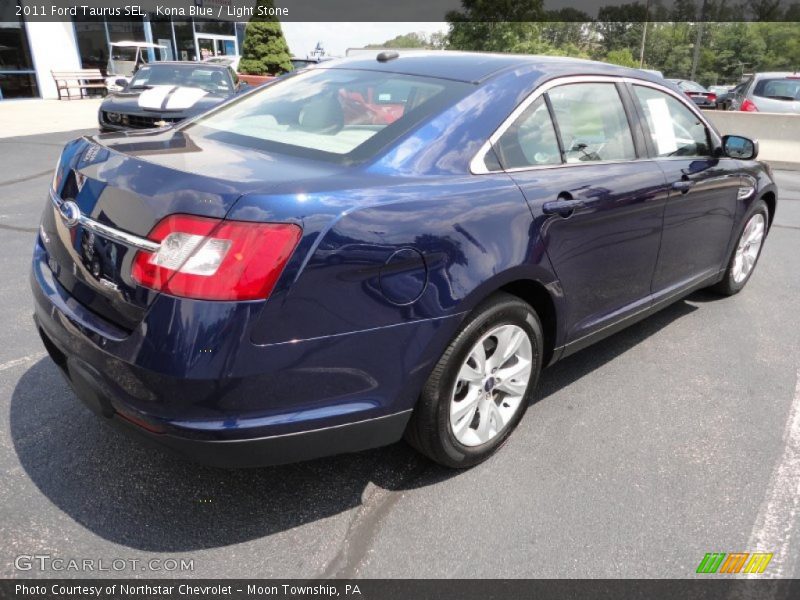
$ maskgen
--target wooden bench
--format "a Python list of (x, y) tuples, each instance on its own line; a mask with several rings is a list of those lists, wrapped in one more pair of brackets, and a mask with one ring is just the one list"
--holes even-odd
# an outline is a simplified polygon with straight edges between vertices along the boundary
[[(72, 99), (71, 89), (80, 89), (80, 99), (85, 97), (84, 92), (89, 89), (106, 89), (106, 85), (105, 80), (99, 69), (79, 69), (71, 71), (50, 71), (53, 77), (57, 86), (59, 99), (67, 98)], [(65, 91), (65, 95), (61, 94)]]

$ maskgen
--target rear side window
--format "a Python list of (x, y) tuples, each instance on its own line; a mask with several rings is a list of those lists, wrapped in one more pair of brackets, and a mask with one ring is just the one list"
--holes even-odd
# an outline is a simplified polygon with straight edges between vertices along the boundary
[(644, 112), (653, 144), (659, 157), (682, 156), (707, 156), (711, 154), (711, 146), (708, 129), (696, 114), (671, 95), (649, 87), (634, 85), (634, 92)]
[(502, 135), (495, 145), (495, 150), (501, 163), (508, 169), (557, 164), (561, 164), (561, 157), (554, 127), (544, 98), (540, 97), (530, 105), (510, 127)]
[(611, 83), (576, 83), (557, 87), (548, 92), (560, 133), (567, 163), (602, 161), (613, 161), (635, 159), (636, 155), (632, 134), (625, 110), (615, 84)]

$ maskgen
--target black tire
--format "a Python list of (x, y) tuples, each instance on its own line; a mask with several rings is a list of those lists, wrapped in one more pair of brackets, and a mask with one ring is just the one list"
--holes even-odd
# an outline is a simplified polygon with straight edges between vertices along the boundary
[[(468, 468), (485, 460), (500, 448), (523, 417), (537, 384), (542, 365), (543, 334), (539, 318), (531, 306), (517, 297), (506, 293), (497, 293), (478, 306), (467, 319), (447, 348), (430, 375), (424, 387), (405, 434), (406, 439), (415, 449), (442, 465), (453, 468)], [(490, 330), (503, 324), (512, 324), (521, 327), (528, 335), (532, 348), (532, 366), (527, 388), (517, 411), (492, 440), (478, 446), (465, 446), (456, 439), (450, 424), (450, 401), (458, 373), (472, 348)]]
[(755, 270), (766, 239), (766, 230), (754, 264), (747, 276), (740, 282), (735, 281), (733, 272), (737, 246), (747, 224), (754, 215), (761, 213), (764, 217), (766, 226), (768, 227), (769, 221), (769, 210), (764, 200), (758, 199), (752, 206), (743, 220), (741, 227), (737, 233), (736, 240), (727, 264), (726, 270), (721, 281), (710, 288), (709, 289), (723, 296), (731, 296), (736, 294), (742, 290), (749, 280)]

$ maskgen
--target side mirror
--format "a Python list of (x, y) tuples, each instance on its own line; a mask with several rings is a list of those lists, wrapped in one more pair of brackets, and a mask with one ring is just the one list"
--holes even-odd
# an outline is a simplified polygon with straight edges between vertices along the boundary
[(122, 78), (120, 78), (115, 80), (115, 85), (118, 86), (124, 90), (128, 87), (129, 83), (126, 79)]
[(723, 146), (723, 151), (726, 156), (739, 159), (748, 160), (755, 159), (758, 155), (759, 147), (758, 142), (741, 136), (727, 135), (722, 138)]

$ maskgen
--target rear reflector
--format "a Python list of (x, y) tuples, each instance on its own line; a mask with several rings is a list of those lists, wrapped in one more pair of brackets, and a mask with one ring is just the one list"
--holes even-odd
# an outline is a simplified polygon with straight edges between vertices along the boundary
[(169, 216), (159, 222), (148, 237), (161, 245), (157, 252), (138, 251), (133, 263), (132, 278), (145, 287), (177, 296), (209, 300), (255, 300), (269, 297), (282, 271), (300, 239), (301, 229), (297, 225), (277, 223), (259, 223), (232, 221), (178, 214)]

